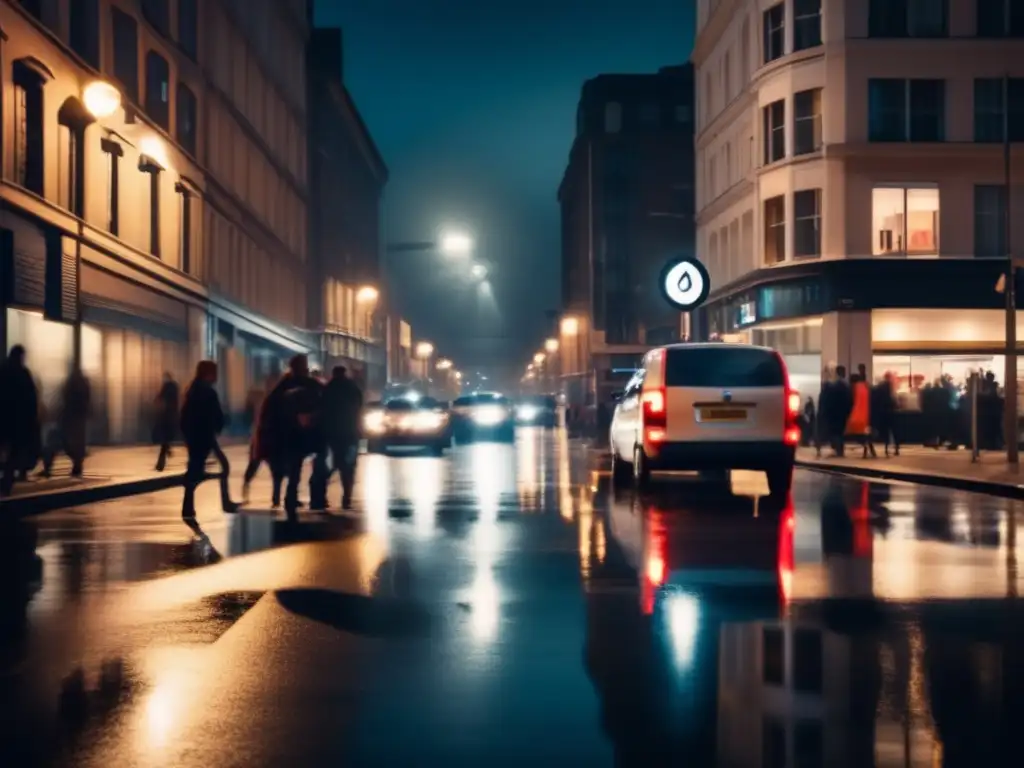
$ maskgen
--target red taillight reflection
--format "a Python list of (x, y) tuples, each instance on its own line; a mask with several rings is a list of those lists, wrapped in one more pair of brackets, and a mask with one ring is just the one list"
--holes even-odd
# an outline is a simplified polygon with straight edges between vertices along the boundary
[(666, 560), (666, 550), (667, 542), (662, 513), (651, 507), (647, 514), (643, 571), (641, 575), (641, 598), (643, 614), (650, 615), (653, 611), (655, 594), (657, 589), (664, 585), (668, 575), (668, 568)]
[(873, 534), (870, 522), (869, 493), (869, 483), (861, 483), (858, 505), (850, 512), (853, 529), (853, 556), (863, 558), (871, 556), (873, 548)]
[(795, 515), (791, 496), (781, 516), (780, 522), (778, 552), (778, 571), (780, 595), (784, 605), (791, 601), (792, 596), (794, 565), (794, 547)]

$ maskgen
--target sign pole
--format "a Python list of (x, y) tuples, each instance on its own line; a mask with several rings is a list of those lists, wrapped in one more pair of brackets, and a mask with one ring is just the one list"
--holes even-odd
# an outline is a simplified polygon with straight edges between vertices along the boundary
[(1007, 256), (1005, 295), (1006, 346), (1005, 351), (1004, 396), (1005, 420), (1004, 431), (1006, 442), (1008, 463), (1013, 471), (1019, 471), (1018, 386), (1017, 353), (1015, 268), (1011, 238), (1011, 145), (1009, 131), (1009, 75), (1005, 75), (1003, 86), (1004, 179), (1005, 189), (1004, 232)]

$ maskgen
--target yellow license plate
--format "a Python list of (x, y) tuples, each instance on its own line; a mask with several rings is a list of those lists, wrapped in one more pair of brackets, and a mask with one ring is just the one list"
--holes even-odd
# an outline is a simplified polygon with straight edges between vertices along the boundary
[(729, 422), (746, 420), (747, 416), (746, 410), (741, 408), (705, 408), (701, 410), (701, 421), (706, 422)]

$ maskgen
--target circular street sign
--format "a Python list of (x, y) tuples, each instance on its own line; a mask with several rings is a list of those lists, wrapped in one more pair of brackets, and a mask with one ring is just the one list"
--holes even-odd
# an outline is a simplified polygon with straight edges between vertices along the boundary
[(710, 276), (704, 265), (694, 258), (685, 258), (666, 265), (661, 275), (661, 290), (667, 301), (675, 307), (682, 310), (691, 310), (701, 305), (707, 298), (710, 291)]

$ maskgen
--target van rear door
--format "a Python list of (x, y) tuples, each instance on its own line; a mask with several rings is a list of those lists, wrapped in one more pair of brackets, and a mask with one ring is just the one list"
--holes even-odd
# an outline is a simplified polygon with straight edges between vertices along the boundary
[(786, 425), (786, 375), (782, 362), (774, 351), (766, 348), (724, 344), (669, 348), (666, 355), (665, 374), (667, 413), (667, 441), (694, 442), (737, 442), (782, 441)]

